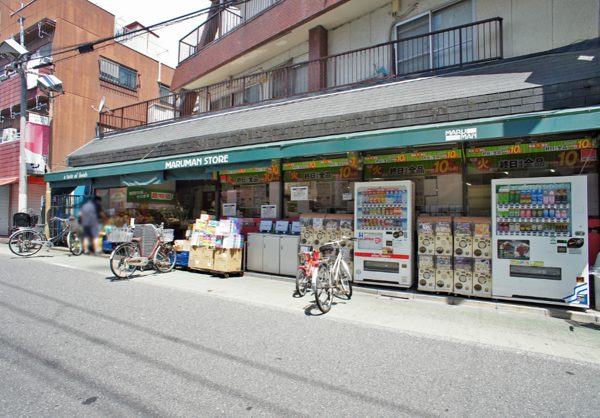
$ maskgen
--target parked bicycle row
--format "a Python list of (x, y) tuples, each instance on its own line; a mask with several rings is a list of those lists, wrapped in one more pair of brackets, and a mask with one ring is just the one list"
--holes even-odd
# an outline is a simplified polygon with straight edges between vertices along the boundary
[[(136, 225), (132, 223), (126, 227), (113, 229), (112, 242), (119, 242), (110, 255), (109, 266), (115, 277), (122, 279), (129, 279), (139, 270), (153, 269), (162, 273), (171, 271), (177, 262), (177, 253), (173, 246), (173, 230), (164, 228), (163, 224), (157, 226), (150, 224)], [(335, 297), (351, 300), (352, 294), (352, 274), (350, 268), (342, 255), (342, 248), (355, 238), (345, 238), (323, 244), (318, 249), (300, 252), (298, 256), (300, 260), (295, 283), (297, 295), (301, 297), (312, 291), (317, 306), (322, 313), (330, 312)], [(49, 249), (61, 242), (65, 242), (70, 252), (76, 256), (82, 254), (84, 246), (82, 234), (74, 218), (66, 219), (56, 217), (49, 219), (50, 223), (59, 223), (59, 228), (50, 228), (59, 232), (55, 236), (46, 237), (45, 224), (20, 228), (9, 237), (9, 248), (16, 256), (29, 257), (35, 255), (43, 248)]]

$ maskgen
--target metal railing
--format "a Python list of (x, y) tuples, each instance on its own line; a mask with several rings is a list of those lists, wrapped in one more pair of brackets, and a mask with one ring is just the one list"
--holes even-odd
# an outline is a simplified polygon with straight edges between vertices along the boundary
[(182, 93), (178, 93), (100, 113), (101, 134), (194, 115), (277, 99), (285, 98), (347, 86), (374, 83), (387, 79), (435, 70), (456, 67), (500, 59), (503, 57), (502, 42), (502, 18), (493, 18), (444, 30), (346, 52), (225, 81)]
[(225, 9), (218, 9), (214, 12), (209, 12), (206, 21), (189, 33), (179, 41), (179, 63), (196, 54), (202, 49), (214, 41), (224, 36), (240, 25), (260, 14), (282, 0), (249, 0), (235, 5), (230, 6)]

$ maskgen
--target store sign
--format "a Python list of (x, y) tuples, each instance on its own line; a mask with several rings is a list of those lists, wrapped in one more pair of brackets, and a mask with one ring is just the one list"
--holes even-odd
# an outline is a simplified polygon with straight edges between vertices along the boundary
[(284, 163), (283, 167), (284, 171), (301, 170), (315, 169), (328, 168), (341, 167), (349, 165), (349, 160), (345, 158), (338, 158), (340, 159), (320, 160), (304, 161), (296, 162), (292, 162)]
[(233, 185), (243, 185), (260, 184), (273, 182), (277, 182), (280, 180), (279, 169), (274, 172), (272, 167), (264, 167), (260, 168), (253, 168), (236, 170), (220, 171), (219, 175), (221, 183), (225, 183)]
[(172, 203), (175, 197), (173, 191), (168, 191), (151, 189), (135, 187), (129, 187), (127, 190), (127, 201), (131, 203), (131, 202), (142, 203)]
[(366, 156), (364, 159), (364, 165), (375, 164), (382, 164), (399, 163), (416, 162), (442, 160), (451, 159), (458, 159), (462, 158), (462, 150), (458, 149), (453, 149), (451, 150), (437, 150), (416, 152), (380, 155)]
[(531, 144), (518, 144), (472, 148), (467, 150), (468, 171), (470, 174), (489, 173), (500, 171), (537, 169), (546, 169), (564, 167), (581, 167), (588, 163), (597, 161), (597, 140), (589, 138), (542, 142)]
[(295, 170), (289, 171), (285, 171), (284, 178), (286, 182), (298, 182), (319, 181), (354, 180), (358, 180), (360, 176), (358, 170), (348, 166), (342, 166), (340, 167)]
[(64, 174), (62, 180), (69, 180), (84, 179), (89, 177), (89, 173), (86, 171), (78, 171), (74, 173), (68, 173)]
[(50, 126), (50, 120), (48, 116), (41, 115), (36, 113), (28, 112), (28, 121), (35, 124), (48, 126), (49, 124)]
[(220, 164), (229, 163), (229, 154), (222, 154), (220, 155), (206, 156), (200, 157), (182, 158), (170, 160), (165, 162), (164, 169), (176, 169), (196, 167), (209, 166)]
[(466, 128), (464, 129), (454, 129), (445, 131), (445, 141), (453, 141), (470, 140), (477, 139), (477, 128)]
[(460, 162), (463, 154), (461, 150), (436, 150), (428, 151), (385, 155), (369, 156), (365, 157), (365, 179), (384, 178), (410, 177), (421, 176), (432, 176), (459, 173), (461, 169)]

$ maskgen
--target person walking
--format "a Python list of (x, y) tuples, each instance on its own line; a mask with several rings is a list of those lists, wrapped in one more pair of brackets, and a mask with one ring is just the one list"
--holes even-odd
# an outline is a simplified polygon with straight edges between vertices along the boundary
[(95, 254), (95, 245), (94, 247), (95, 240), (98, 236), (100, 231), (100, 225), (99, 221), (102, 213), (101, 204), (101, 199), (99, 196), (95, 196), (88, 199), (80, 208), (80, 222), (83, 229), (84, 241), (84, 251), (88, 254)]

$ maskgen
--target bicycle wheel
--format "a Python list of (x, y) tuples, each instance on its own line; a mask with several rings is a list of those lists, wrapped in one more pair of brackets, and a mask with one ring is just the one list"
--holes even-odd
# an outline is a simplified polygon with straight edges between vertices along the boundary
[(337, 295), (342, 296), (349, 300), (351, 299), (353, 293), (351, 277), (347, 273), (345, 269), (340, 265), (339, 274), (339, 283), (337, 283)]
[(117, 246), (110, 256), (109, 262), (112, 273), (117, 277), (122, 279), (129, 278), (133, 275), (137, 268), (128, 265), (128, 259), (137, 255), (137, 249), (135, 245), (131, 243), (124, 243)]
[(315, 299), (317, 306), (324, 314), (330, 311), (333, 300), (333, 291), (334, 293), (330, 267), (326, 264), (320, 264), (316, 280)]
[(78, 256), (83, 253), (83, 241), (81, 235), (76, 232), (69, 232), (67, 236), (67, 244), (70, 251), (73, 255)]
[(297, 294), (301, 297), (305, 296), (306, 293), (309, 286), (310, 281), (306, 274), (305, 275), (305, 270), (302, 268), (298, 268), (295, 282)]
[(153, 263), (156, 270), (162, 273), (170, 272), (174, 267), (176, 262), (176, 252), (171, 245), (161, 244), (157, 250), (154, 256)]
[(40, 251), (45, 241), (40, 233), (33, 230), (23, 230), (13, 233), (9, 238), (9, 248), (14, 255), (26, 257), (34, 255)]

